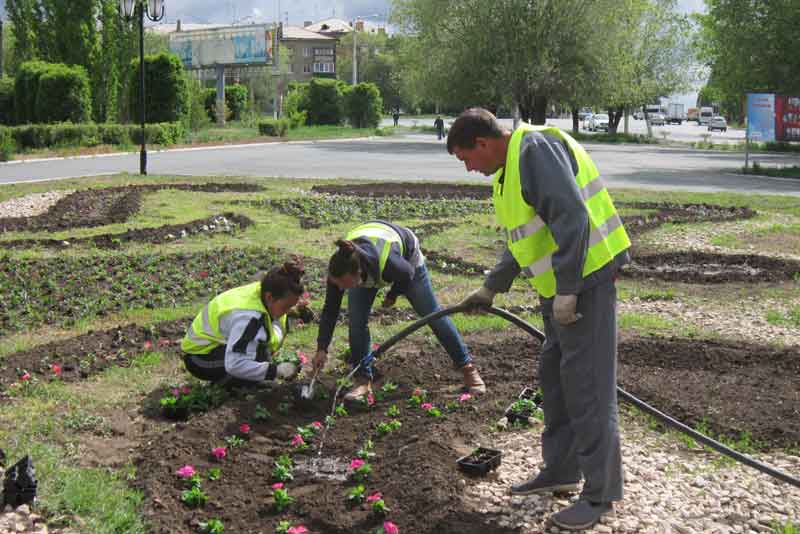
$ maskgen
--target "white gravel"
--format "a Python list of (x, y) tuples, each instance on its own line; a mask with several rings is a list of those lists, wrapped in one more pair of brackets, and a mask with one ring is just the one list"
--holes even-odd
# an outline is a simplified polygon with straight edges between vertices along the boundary
[[(585, 533), (671, 533), (684, 534), (771, 533), (773, 521), (783, 525), (790, 521), (800, 522), (800, 490), (739, 464), (718, 462), (721, 456), (711, 452), (691, 450), (677, 440), (650, 430), (640, 422), (623, 417), (622, 439), (625, 478), (624, 499), (616, 504), (614, 513), (603, 518), (602, 522)], [(496, 471), (484, 479), (465, 479), (464, 506), (469, 511), (486, 514), (499, 514), (495, 520), (499, 527), (520, 528), (520, 533), (564, 532), (549, 521), (549, 516), (577, 498), (577, 494), (570, 496), (510, 496), (509, 487), (537, 473), (541, 461), (540, 426), (528, 431), (516, 431), (496, 434), (495, 442), (481, 444), (503, 450), (502, 463)], [(791, 474), (800, 475), (800, 457), (777, 453), (760, 455), (756, 459)]]
[(41, 193), (34, 193), (23, 196), (24, 197), (13, 198), (0, 203), (0, 218), (13, 217), (29, 217), (39, 215), (45, 212), (59, 200), (73, 193), (75, 190), (60, 190)]

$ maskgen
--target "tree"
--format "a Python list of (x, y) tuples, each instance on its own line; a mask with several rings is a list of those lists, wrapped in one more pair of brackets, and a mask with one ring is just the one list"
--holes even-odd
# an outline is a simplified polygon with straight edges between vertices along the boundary
[(363, 82), (353, 86), (347, 86), (344, 95), (344, 106), (350, 125), (354, 128), (375, 128), (379, 126), (383, 104), (379, 90), (375, 84)]
[(34, 8), (35, 0), (6, 0), (6, 12), (11, 23), (11, 33), (14, 43), (14, 54), (12, 59), (8, 66), (10, 72), (15, 74), (20, 64), (37, 58), (36, 36), (33, 30)]

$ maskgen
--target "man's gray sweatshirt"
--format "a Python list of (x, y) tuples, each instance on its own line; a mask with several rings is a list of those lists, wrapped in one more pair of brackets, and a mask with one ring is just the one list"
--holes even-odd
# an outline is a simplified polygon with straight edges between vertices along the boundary
[[(589, 242), (590, 228), (588, 214), (575, 179), (578, 171), (577, 161), (564, 142), (554, 136), (537, 132), (529, 132), (522, 138), (520, 150), (520, 177), (523, 200), (530, 205), (548, 226), (559, 249), (553, 253), (552, 263), (556, 280), (557, 295), (579, 294), (585, 290), (612, 279), (619, 268), (631, 260), (627, 251), (618, 254), (612, 262), (584, 278), (582, 273)], [(484, 286), (496, 292), (507, 292), (521, 269), (507, 246), (484, 282)], [(546, 312), (551, 307), (552, 299), (541, 299)]]

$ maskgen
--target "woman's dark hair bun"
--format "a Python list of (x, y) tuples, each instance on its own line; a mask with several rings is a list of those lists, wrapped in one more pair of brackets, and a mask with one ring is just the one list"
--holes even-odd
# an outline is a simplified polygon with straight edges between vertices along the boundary
[(299, 281), (305, 273), (305, 270), (302, 262), (299, 258), (295, 257), (291, 261), (285, 262), (280, 272), (293, 280)]

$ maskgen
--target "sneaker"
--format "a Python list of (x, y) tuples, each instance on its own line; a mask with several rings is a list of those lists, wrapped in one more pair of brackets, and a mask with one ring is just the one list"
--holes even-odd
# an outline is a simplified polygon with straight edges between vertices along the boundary
[(476, 367), (471, 362), (462, 367), (464, 385), (469, 393), (475, 395), (484, 394), (486, 391), (486, 387)]
[(347, 402), (359, 402), (365, 399), (367, 395), (372, 394), (371, 380), (364, 378), (356, 378), (355, 385), (342, 399)]
[(511, 495), (523, 495), (553, 493), (566, 493), (579, 491), (579, 481), (555, 481), (541, 471), (535, 478), (529, 480), (511, 487)]
[(560, 528), (568, 530), (581, 530), (590, 528), (600, 521), (603, 515), (612, 511), (613, 507), (611, 503), (593, 503), (587, 500), (581, 499), (574, 504), (558, 512), (551, 517), (552, 522)]

